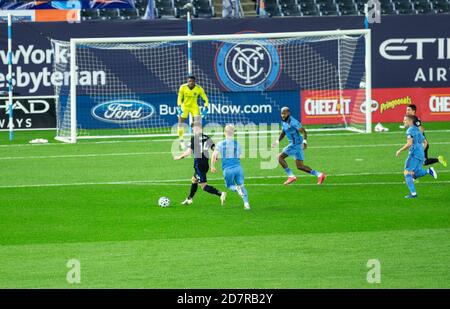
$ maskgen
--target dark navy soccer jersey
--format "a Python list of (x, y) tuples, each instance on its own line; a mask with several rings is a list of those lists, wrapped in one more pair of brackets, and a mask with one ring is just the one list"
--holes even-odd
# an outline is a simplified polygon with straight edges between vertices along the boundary
[(195, 136), (191, 137), (190, 147), (192, 151), (194, 158), (194, 167), (199, 166), (208, 166), (209, 156), (209, 150), (214, 150), (215, 145), (210, 137), (206, 135), (202, 134), (201, 136), (193, 135)]
[[(414, 118), (413, 122), (415, 126), (419, 128), (422, 124), (421, 120), (416, 116), (414, 116)], [(425, 133), (423, 132), (422, 133), (425, 137)]]

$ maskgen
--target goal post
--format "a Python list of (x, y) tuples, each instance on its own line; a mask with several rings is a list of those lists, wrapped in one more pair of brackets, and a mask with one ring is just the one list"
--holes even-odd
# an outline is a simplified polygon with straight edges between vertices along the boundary
[[(197, 78), (197, 83), (204, 88), (210, 102), (210, 112), (204, 121), (222, 125), (227, 123), (254, 124), (279, 122), (279, 111), (282, 106), (290, 106), (294, 116), (315, 130), (347, 130), (370, 133), (371, 129), (371, 84), (371, 46), (370, 29), (271, 33), (251, 33), (220, 35), (196, 35), (155, 37), (74, 38), (67, 42), (52, 40), (55, 55), (66, 54), (68, 59), (55, 56), (53, 68), (62, 81), (54, 86), (57, 97), (57, 140), (72, 143), (85, 138), (116, 138), (177, 135), (170, 129), (177, 123), (176, 100), (179, 86), (186, 82), (188, 65)], [(188, 43), (192, 44), (192, 59), (188, 64)]]

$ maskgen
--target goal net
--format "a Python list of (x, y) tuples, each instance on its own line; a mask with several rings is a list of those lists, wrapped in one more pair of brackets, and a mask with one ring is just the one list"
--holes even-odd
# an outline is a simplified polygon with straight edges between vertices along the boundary
[[(66, 142), (74, 142), (81, 138), (106, 138), (137, 137), (157, 135), (175, 135), (177, 96), (180, 85), (187, 82), (189, 54), (196, 83), (204, 88), (210, 102), (209, 113), (202, 122), (223, 125), (229, 123), (246, 125), (250, 124), (255, 128), (280, 121), (279, 111), (282, 106), (290, 107), (292, 115), (313, 129), (339, 130), (343, 129), (370, 133), (371, 123), (371, 108), (366, 108), (366, 102), (371, 102), (370, 61), (370, 30), (359, 30), (339, 30), (335, 31), (197, 36), (107, 38), (73, 39), (69, 42), (53, 41), (55, 78), (60, 80), (55, 89), (57, 97), (57, 139)], [(188, 54), (188, 39), (192, 42), (192, 52)], [(55, 55), (70, 55), (64, 58)]]

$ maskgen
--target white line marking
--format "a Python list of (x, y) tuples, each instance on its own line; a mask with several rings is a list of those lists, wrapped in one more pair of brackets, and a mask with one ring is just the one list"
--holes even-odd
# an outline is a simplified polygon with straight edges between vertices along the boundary
[[(153, 180), (136, 180), (122, 181), (100, 182), (80, 182), (70, 183), (36, 184), (0, 185), (0, 189), (13, 188), (22, 188), (45, 187), (54, 187), (77, 186), (106, 185), (181, 185), (185, 185), (191, 181), (189, 177), (185, 179)], [(328, 179), (331, 177), (368, 176), (366, 175), (403, 175), (403, 172), (384, 172), (372, 173), (366, 172), (368, 173), (350, 173), (332, 174), (328, 174)], [(250, 176), (244, 179), (269, 179), (286, 178), (286, 175), (270, 175), (268, 176)], [(260, 185), (263, 186), (278, 185), (276, 184), (245, 184), (248, 185), (256, 186)], [(374, 182), (372, 183), (360, 183), (363, 184), (388, 184), (391, 182)], [(312, 177), (311, 175), (301, 174), (296, 177), (301, 178)], [(223, 178), (210, 178), (209, 181), (223, 181)], [(336, 183), (324, 183), (330, 185), (340, 186), (342, 184)], [(429, 182), (432, 183), (447, 183), (450, 181), (441, 181)], [(445, 173), (450, 173), (449, 169), (444, 171), (439, 171), (440, 174)], [(177, 184), (177, 182), (184, 182), (181, 184)], [(304, 185), (311, 185), (309, 184), (301, 184)]]
[[(158, 142), (172, 142), (175, 140), (172, 138), (168, 138), (164, 139), (147, 139), (125, 140), (115, 140), (111, 141), (103, 140), (93, 142), (91, 141), (87, 142), (85, 141), (78, 143), (83, 145), (94, 144), (104, 144), (127, 143), (135, 143)], [(70, 146), (75, 146), (79, 144), (60, 143), (56, 142), (55, 143), (41, 144), (22, 144), (4, 145), (0, 145), (0, 147), (34, 147), (55, 146), (59, 146), (63, 145)], [(308, 136), (352, 136), (356, 135), (365, 136), (364, 134), (360, 133), (345, 133), (347, 132), (339, 133), (317, 133), (311, 132)], [(427, 130), (426, 133), (427, 135), (431, 133), (445, 133), (450, 132), (450, 130), (443, 129), (441, 130)], [(389, 134), (405, 134), (405, 131), (392, 131), (388, 132), (379, 133), (384, 135)], [(257, 138), (253, 134), (252, 138)]]
[[(76, 154), (60, 155), (38, 156), (34, 156), (0, 157), (0, 161), (5, 160), (13, 160), (44, 159), (67, 158), (97, 157), (105, 157), (128, 156), (156, 155), (167, 154), (172, 154), (172, 152), (166, 151), (158, 151), (156, 152), (140, 152), (118, 153), (108, 153), (86, 154)], [(399, 143), (397, 144), (377, 144), (361, 145), (363, 144), (355, 145), (344, 145), (322, 146), (309, 146), (308, 149), (329, 149), (352, 148), (366, 148), (389, 147), (400, 146), (404, 144)], [(433, 145), (449, 145), (450, 142), (434, 142)], [(254, 151), (259, 149), (253, 148), (247, 150), (250, 151)]]

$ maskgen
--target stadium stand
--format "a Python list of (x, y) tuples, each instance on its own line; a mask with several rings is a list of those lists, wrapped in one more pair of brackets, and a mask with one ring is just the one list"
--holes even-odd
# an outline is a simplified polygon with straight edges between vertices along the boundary
[[(297, 16), (325, 16), (348, 15), (364, 15), (364, 5), (367, 0), (266, 0), (266, 12), (268, 17)], [(195, 18), (209, 18), (218, 17), (215, 12), (220, 12), (222, 7), (222, 0), (154, 0), (155, 4), (154, 12), (156, 18), (168, 19), (181, 18), (185, 18), (187, 10), (183, 8), (187, 3), (193, 3), (193, 14)], [(380, 0), (382, 15), (409, 14), (446, 14), (450, 13), (450, 0)], [(134, 0), (134, 8), (118, 9), (119, 8), (81, 9), (81, 16), (82, 20), (128, 20), (144, 18), (149, 0)], [(241, 0), (242, 6), (247, 14), (246, 16), (254, 15), (257, 10), (256, 0)], [(2, 4), (8, 3), (27, 2), (27, 0), (4, 0)], [(252, 15), (247, 11), (251, 9)], [(254, 4), (249, 6), (249, 1)]]

